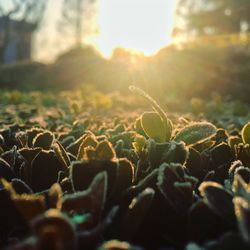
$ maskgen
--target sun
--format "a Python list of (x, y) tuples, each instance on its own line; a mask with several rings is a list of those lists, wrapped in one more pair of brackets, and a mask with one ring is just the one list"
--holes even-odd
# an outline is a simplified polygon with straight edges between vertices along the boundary
[(171, 42), (171, 34), (174, 22), (176, 4), (176, 0), (99, 0), (97, 21), (99, 28), (99, 34), (96, 40), (96, 48), (105, 56), (110, 56), (114, 48), (120, 47), (142, 53), (146, 55), (152, 55)]

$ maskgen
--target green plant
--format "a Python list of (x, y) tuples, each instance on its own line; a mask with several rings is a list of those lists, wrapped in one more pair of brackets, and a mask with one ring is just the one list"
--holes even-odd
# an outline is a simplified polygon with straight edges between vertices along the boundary
[(206, 122), (201, 122), (192, 124), (185, 127), (179, 131), (177, 133), (174, 137), (172, 132), (173, 128), (173, 124), (171, 120), (167, 116), (165, 112), (155, 100), (141, 89), (134, 86), (130, 86), (130, 90), (135, 93), (147, 99), (155, 111), (155, 112), (144, 112), (140, 118), (141, 126), (147, 136), (153, 139), (157, 142), (161, 143), (170, 141), (171, 139), (178, 142), (182, 141), (186, 143), (186, 145), (190, 146), (208, 140), (216, 134), (216, 128), (213, 124)]

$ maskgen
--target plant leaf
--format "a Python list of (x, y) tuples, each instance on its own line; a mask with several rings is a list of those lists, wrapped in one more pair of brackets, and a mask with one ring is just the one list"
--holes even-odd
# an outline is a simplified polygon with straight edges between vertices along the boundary
[(203, 142), (209, 139), (215, 135), (216, 133), (216, 128), (213, 124), (206, 122), (201, 122), (199, 123), (195, 123), (185, 127), (178, 132), (175, 136), (174, 140), (178, 142), (182, 141), (186, 143), (186, 145), (192, 146), (192, 145)]
[(239, 229), (244, 239), (249, 243), (250, 241), (250, 209), (249, 205), (246, 200), (240, 197), (237, 197), (233, 199), (233, 201), (235, 208), (235, 213), (237, 218), (238, 224)]
[(157, 142), (165, 142), (166, 138), (166, 129), (165, 125), (162, 120), (158, 113), (154, 112), (145, 112), (141, 117), (141, 124), (143, 129), (147, 136), (153, 139)]
[(246, 144), (250, 144), (250, 122), (248, 122), (243, 128), (241, 132), (242, 139), (245, 145)]
[(33, 147), (40, 147), (44, 149), (45, 150), (49, 150), (51, 147), (55, 138), (54, 139), (54, 135), (49, 131), (45, 131), (45, 132), (38, 134), (33, 140)]
[(127, 239), (131, 239), (131, 238), (134, 234), (143, 220), (151, 206), (155, 193), (155, 191), (151, 188), (146, 188), (143, 192), (139, 193), (137, 197), (134, 198), (130, 204), (127, 212), (123, 220), (122, 231), (124, 235)]
[(234, 209), (232, 201), (233, 197), (233, 195), (224, 189), (223, 186), (215, 182), (207, 181), (208, 182), (204, 182), (200, 185), (199, 190), (204, 199), (204, 202), (217, 214), (224, 218), (230, 222), (231, 222), (234, 217)]
[(146, 92), (139, 88), (134, 86), (130, 86), (129, 89), (130, 91), (139, 95), (143, 97), (147, 100), (149, 101), (149, 102), (152, 106), (155, 111), (161, 118), (166, 128), (166, 137), (165, 141), (169, 141), (171, 139), (172, 135), (172, 123), (170, 119), (169, 119), (164, 111), (156, 101), (149, 95)]

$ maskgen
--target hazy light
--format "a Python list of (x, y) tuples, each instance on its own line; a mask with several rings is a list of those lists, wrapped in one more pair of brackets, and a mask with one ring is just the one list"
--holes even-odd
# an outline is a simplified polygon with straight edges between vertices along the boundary
[(96, 47), (106, 56), (110, 56), (114, 48), (121, 47), (142, 52), (147, 55), (154, 54), (161, 48), (171, 42), (171, 33), (174, 20), (176, 0), (99, 0), (99, 12), (97, 17), (97, 21), (99, 26), (99, 36), (96, 41)]

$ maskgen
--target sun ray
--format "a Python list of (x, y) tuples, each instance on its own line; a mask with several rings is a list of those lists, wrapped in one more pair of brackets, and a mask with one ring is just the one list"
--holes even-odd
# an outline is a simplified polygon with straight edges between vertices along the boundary
[(171, 42), (171, 34), (174, 22), (176, 2), (175, 0), (168, 1), (164, 0), (100, 0), (99, 5), (99, 11), (97, 20), (99, 27), (99, 35), (96, 41), (96, 47), (100, 52), (106, 56), (110, 56), (114, 48), (120, 47), (144, 53), (146, 55), (152, 55)]

